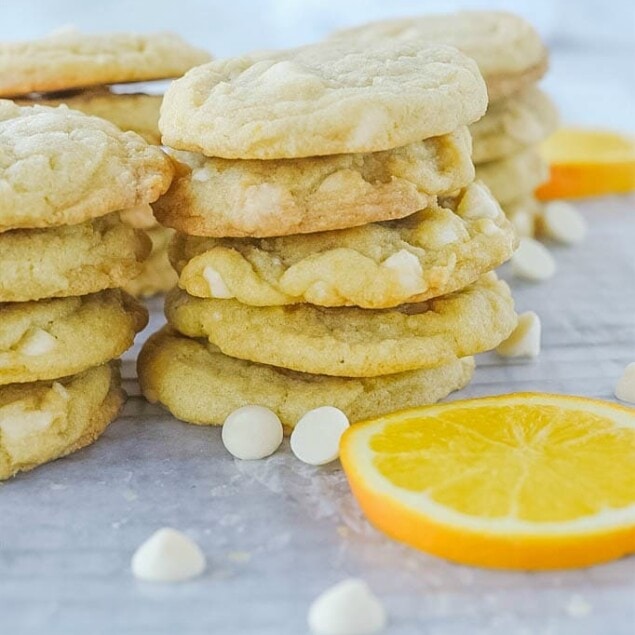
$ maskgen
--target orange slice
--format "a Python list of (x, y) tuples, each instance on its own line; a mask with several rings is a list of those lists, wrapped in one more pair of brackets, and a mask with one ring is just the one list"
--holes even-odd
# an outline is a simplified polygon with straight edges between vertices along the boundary
[(635, 191), (635, 140), (615, 133), (571, 128), (565, 128), (557, 131), (541, 145), (541, 154), (550, 166), (550, 179), (536, 190), (537, 197), (543, 200), (563, 198), (576, 198), (596, 195), (625, 193)]
[(370, 522), (391, 537), (427, 552), (459, 563), (496, 568), (537, 570), (587, 566), (635, 552), (635, 408), (578, 397), (532, 393), (521, 393), (441, 404), (400, 412), (352, 426), (342, 437), (340, 458), (353, 492)]

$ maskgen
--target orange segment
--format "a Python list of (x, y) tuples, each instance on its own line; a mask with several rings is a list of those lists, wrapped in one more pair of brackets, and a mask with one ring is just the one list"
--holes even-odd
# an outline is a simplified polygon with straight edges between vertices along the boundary
[(371, 522), (391, 537), (438, 556), (464, 564), (511, 569), (550, 569), (585, 566), (610, 560), (635, 551), (635, 409), (603, 401), (559, 395), (521, 393), (435, 405), (397, 413), (353, 426), (343, 436), (340, 457), (353, 493)]
[(537, 197), (543, 200), (563, 198), (574, 198), (606, 194), (617, 194), (635, 191), (635, 141), (631, 138), (611, 132), (564, 128), (557, 131), (541, 145), (541, 154), (550, 166), (550, 179), (536, 190)]

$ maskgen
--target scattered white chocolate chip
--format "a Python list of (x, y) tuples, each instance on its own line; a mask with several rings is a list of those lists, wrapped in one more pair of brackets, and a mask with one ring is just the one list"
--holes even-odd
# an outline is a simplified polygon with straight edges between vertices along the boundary
[(221, 275), (212, 266), (204, 266), (203, 275), (208, 284), (210, 295), (215, 298), (226, 299), (234, 298), (234, 295), (227, 286)]
[(540, 353), (541, 335), (541, 324), (539, 316), (535, 312), (529, 311), (519, 315), (518, 320), (518, 324), (510, 336), (497, 347), (496, 352), (503, 357), (527, 357), (531, 358), (536, 357)]
[(205, 557), (199, 546), (182, 532), (169, 528), (163, 528), (157, 531), (138, 548), (132, 558), (131, 566), (134, 576), (142, 580), (160, 582), (174, 582), (186, 580), (200, 575), (204, 571), (206, 564)]
[(17, 347), (17, 351), (24, 355), (31, 356), (36, 356), (45, 354), (51, 352), (55, 347), (57, 343), (56, 338), (46, 331), (36, 327), (28, 329), (19, 342)]
[(356, 578), (349, 578), (329, 588), (316, 598), (311, 605), (308, 614), (308, 624), (311, 631), (314, 635), (372, 635), (385, 629), (387, 621), (386, 612), (381, 602), (372, 592), (364, 581)]
[(509, 219), (519, 237), (533, 237), (535, 230), (535, 221), (532, 213), (523, 209), (521, 209), (509, 215)]
[(210, 171), (206, 167), (197, 168), (192, 170), (192, 174), (191, 179), (198, 182), (206, 182), (210, 180), (212, 175)]
[(615, 392), (615, 396), (622, 401), (629, 403), (635, 404), (635, 362), (634, 362), (627, 365), (622, 375), (616, 385)]
[(588, 230), (588, 226), (586, 220), (577, 210), (574, 206), (563, 201), (553, 201), (545, 204), (541, 220), (541, 224), (542, 232), (548, 237), (559, 242), (567, 244), (576, 244), (582, 242), (586, 237)]
[(503, 213), (500, 207), (484, 184), (480, 182), (475, 182), (466, 190), (457, 208), (457, 212), (461, 217), (469, 219), (484, 218), (494, 219), (498, 217)]
[(546, 280), (550, 278), (555, 274), (556, 266), (554, 259), (547, 249), (542, 244), (530, 237), (524, 237), (520, 239), (520, 243), (518, 248), (511, 258), (511, 268), (515, 276), (529, 280), (536, 281)]
[(330, 406), (324, 406), (309, 411), (299, 420), (292, 432), (290, 442), (291, 449), (298, 459), (311, 465), (324, 465), (337, 459), (339, 455), (339, 445), (341, 436), (350, 425), (347, 417), (341, 410)]
[(380, 266), (396, 272), (400, 285), (404, 291), (412, 294), (421, 293), (426, 290), (426, 285), (423, 279), (423, 271), (419, 259), (409, 251), (403, 249), (388, 257)]
[(283, 439), (283, 428), (279, 418), (274, 412), (265, 407), (254, 405), (248, 405), (233, 411), (226, 419), (222, 428), (222, 440), (225, 447), (234, 457), (244, 460), (250, 460), (261, 459), (271, 455), (279, 448)]

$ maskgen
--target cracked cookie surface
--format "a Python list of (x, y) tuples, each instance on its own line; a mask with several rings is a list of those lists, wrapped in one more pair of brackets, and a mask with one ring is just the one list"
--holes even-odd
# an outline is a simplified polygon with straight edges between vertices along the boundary
[(366, 308), (385, 308), (429, 299), (463, 288), (511, 257), (516, 243), (513, 229), (500, 207), (483, 185), (474, 182), (457, 197), (440, 206), (435, 204), (404, 219), (337, 231), (264, 239), (224, 239), (202, 238), (177, 234), (170, 248), (172, 262), (179, 273), (179, 286), (193, 296), (202, 297), (234, 298), (245, 304), (259, 306), (307, 303), (323, 306), (358, 306)]
[(150, 240), (143, 231), (134, 229), (121, 221), (116, 213), (80, 224), (44, 229), (16, 230), (0, 233), (0, 302), (20, 302), (45, 298), (75, 296), (96, 292), (104, 289), (122, 286), (139, 274), (151, 248)]
[(118, 362), (112, 362), (88, 370), (80, 374), (55, 381), (0, 386), (0, 481), (9, 478), (19, 472), (28, 470), (76, 451), (94, 442), (117, 415), (124, 403), (124, 394), (122, 390)]
[(473, 358), (464, 358), (434, 369), (418, 370), (371, 378), (332, 377), (295, 372), (226, 356), (216, 347), (200, 339), (187, 338), (165, 327), (146, 342), (139, 357), (138, 370), (142, 390), (148, 401), (161, 403), (177, 418), (200, 425), (220, 425), (231, 412), (244, 405), (257, 404), (270, 408), (278, 415), (287, 434), (308, 410), (326, 405), (337, 407), (353, 422), (377, 416), (400, 409), (433, 403), (466, 385), (472, 376), (474, 365)]
[(178, 290), (171, 291), (166, 298), (166, 314), (169, 324), (185, 336), (206, 338), (228, 356), (308, 373), (353, 377), (368, 377), (439, 366), (495, 347), (511, 333), (517, 322), (509, 287), (490, 272), (465, 289), (452, 294), (421, 303), (404, 305), (393, 309), (371, 310), (354, 307), (324, 308), (307, 304), (266, 307), (252, 307), (230, 299), (198, 299)]
[(360, 46), (329, 42), (285, 51), (267, 52), (214, 61), (193, 69), (170, 85), (164, 97), (159, 125), (165, 144), (175, 148), (230, 159), (267, 159), (294, 158), (349, 153), (375, 152), (398, 147), (451, 132), (478, 119), (485, 112), (487, 100), (486, 89), (475, 63), (455, 49), (443, 46), (431, 47), (399, 42)]
[(191, 235), (226, 237), (256, 237), (277, 236), (331, 230), (404, 217), (426, 207), (435, 196), (454, 192), (470, 183), (475, 176), (471, 156), (471, 139), (467, 128), (462, 127), (449, 134), (383, 152), (340, 155), (283, 160), (226, 160), (185, 152), (172, 152), (176, 162), (176, 174), (169, 191), (153, 205), (157, 218), (164, 224)]
[(132, 345), (135, 335), (146, 326), (148, 315), (146, 309), (129, 295), (119, 290), (108, 290), (96, 294), (58, 299), (50, 299), (33, 302), (0, 304), (0, 385), (52, 379), (68, 376), (107, 362), (120, 356)]

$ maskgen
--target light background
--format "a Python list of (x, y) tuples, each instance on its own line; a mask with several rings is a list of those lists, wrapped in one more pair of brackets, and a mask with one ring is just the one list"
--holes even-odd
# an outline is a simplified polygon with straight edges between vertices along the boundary
[(292, 46), (320, 39), (334, 29), (384, 17), (411, 15), (428, 12), (441, 12), (464, 8), (495, 8), (516, 11), (535, 23), (552, 51), (551, 71), (542, 83), (559, 105), (565, 122), (624, 130), (633, 133), (635, 129), (635, 0), (629, 0), (480, 0), (444, 1), (438, 0), (105, 0), (101, 2), (89, 0), (0, 0), (0, 40), (17, 40), (37, 37), (68, 24), (90, 32), (117, 30), (146, 31), (173, 30), (218, 56), (232, 55), (252, 49)]

